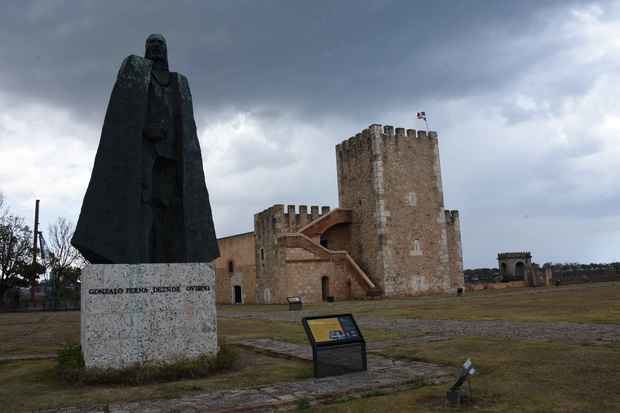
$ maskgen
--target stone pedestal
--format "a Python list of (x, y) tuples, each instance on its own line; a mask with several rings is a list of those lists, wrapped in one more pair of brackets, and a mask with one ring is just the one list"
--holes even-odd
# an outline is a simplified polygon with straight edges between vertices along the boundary
[(218, 351), (215, 297), (215, 271), (211, 263), (176, 263), (172, 264), (97, 264), (84, 267), (81, 277), (81, 346), (87, 367), (120, 368), (139, 362), (156, 361), (171, 361), (180, 357), (195, 357), (205, 353), (214, 354)]

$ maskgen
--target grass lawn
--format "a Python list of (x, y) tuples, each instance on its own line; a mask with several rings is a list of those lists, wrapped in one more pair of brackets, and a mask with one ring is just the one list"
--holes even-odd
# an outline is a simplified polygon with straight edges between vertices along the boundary
[[(80, 313), (75, 312), (21, 313), (0, 314), (0, 356), (6, 356), (49, 353), (55, 353), (66, 343), (79, 343), (80, 325)], [(218, 333), (226, 342), (231, 343), (245, 339), (268, 338), (300, 344), (308, 344), (305, 333), (300, 323), (276, 322), (260, 320), (226, 319), (218, 319)], [(391, 340), (400, 337), (398, 333), (376, 329), (364, 330), (365, 336), (368, 340), (379, 341)]]
[[(553, 322), (608, 323), (620, 324), (620, 282), (609, 282), (542, 288), (518, 288), (499, 290), (486, 290), (467, 293), (461, 297), (443, 295), (374, 301), (353, 301), (316, 305), (305, 305), (304, 309), (313, 313), (350, 313), (375, 317), (433, 319), (534, 321)], [(283, 305), (260, 306), (256, 305), (232, 306), (221, 306), (220, 312), (286, 311), (287, 307)]]
[(0, 355), (55, 353), (67, 342), (78, 343), (80, 334), (80, 313), (76, 311), (68, 312), (0, 313)]
[[(223, 335), (227, 342), (236, 342), (244, 339), (267, 338), (280, 341), (285, 341), (298, 344), (304, 344), (309, 345), (308, 339), (300, 322), (296, 323), (260, 320), (228, 319), (219, 319), (218, 324), (219, 334)], [(388, 341), (404, 337), (396, 331), (389, 331), (378, 329), (364, 329), (364, 338), (368, 341)]]
[(93, 406), (119, 402), (179, 397), (193, 393), (225, 389), (245, 387), (282, 382), (301, 380), (312, 376), (312, 366), (310, 362), (287, 360), (240, 350), (240, 357), (233, 371), (217, 374), (209, 378), (198, 379), (131, 387), (106, 385), (77, 386), (59, 382), (54, 375), (55, 360), (27, 361), (0, 363), (0, 399), (2, 403), (0, 410), (8, 412), (29, 411), (37, 409), (76, 406)]
[[(477, 412), (620, 412), (620, 345), (584, 345), (471, 337), (460, 337), (440, 342), (401, 345), (382, 349), (379, 354), (391, 357), (435, 362), (457, 366), (470, 356), (480, 372), (472, 381)], [(602, 283), (554, 288), (498, 290), (470, 293), (463, 297), (438, 296), (396, 300), (345, 302), (304, 306), (312, 313), (345, 312), (376, 317), (415, 317), (431, 319), (500, 319), (522, 321), (620, 323), (620, 283)], [(92, 386), (70, 386), (54, 379), (54, 360), (23, 361), (0, 364), (0, 411), (22, 411), (43, 408), (102, 405), (112, 402), (169, 398), (217, 389), (237, 388), (298, 380), (312, 376), (311, 363), (277, 358), (241, 349), (241, 356), (234, 370), (208, 378), (132, 387), (102, 385)], [(66, 342), (79, 342), (79, 312), (74, 312), (0, 314), (0, 355), (11, 355), (55, 352)], [(443, 406), (447, 384), (386, 395), (381, 395), (314, 408), (318, 412), (370, 412), (390, 410), (423, 412), (452, 411)], [(302, 344), (308, 343), (301, 324), (260, 320), (223, 318), (218, 321), (219, 333), (228, 344), (252, 338), (268, 338)], [(287, 306), (221, 306), (220, 313), (254, 311), (287, 311)], [(363, 330), (368, 342), (387, 341), (400, 337), (395, 331)]]
[[(472, 391), (475, 399), (475, 412), (620, 412), (620, 348), (616, 346), (592, 346), (574, 345), (546, 342), (530, 342), (466, 337), (454, 339), (444, 342), (402, 347), (381, 351), (385, 355), (406, 359), (429, 361), (459, 366), (469, 356), (480, 373), (473, 377)], [(383, 411), (388, 404), (392, 412), (409, 411), (422, 412), (455, 411), (444, 406), (445, 395), (448, 385), (443, 385), (352, 401), (316, 408), (314, 412), (372, 412)]]

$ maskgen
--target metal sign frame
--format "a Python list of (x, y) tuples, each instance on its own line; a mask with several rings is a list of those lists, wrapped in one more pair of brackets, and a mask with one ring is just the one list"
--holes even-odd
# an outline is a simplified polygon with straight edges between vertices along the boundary
[(286, 298), (289, 306), (289, 311), (299, 311), (303, 309), (303, 301), (301, 297), (297, 296), (291, 296)]
[[(477, 373), (477, 372), (470, 359), (468, 358), (463, 365), (456, 382), (449, 388), (446, 395), (447, 397), (447, 402), (451, 405), (460, 405), (467, 401), (472, 401), (471, 382), (470, 378)], [(463, 389), (464, 383), (468, 383), (468, 389)]]
[[(352, 314), (338, 314), (334, 315), (329, 315), (305, 317), (301, 321), (312, 348), (314, 377), (316, 378), (323, 377), (330, 375), (346, 374), (351, 372), (367, 370), (367, 357), (366, 342), (359, 327), (356, 322)], [(354, 351), (359, 350), (360, 354), (361, 368), (355, 369), (345, 369), (341, 372), (330, 374), (323, 374), (318, 367), (321, 362), (322, 350), (336, 349), (338, 348), (344, 349), (349, 348)], [(313, 320), (332, 319), (337, 319), (339, 323), (341, 318), (349, 319), (356, 332), (356, 336), (326, 341), (317, 341), (308, 322)]]

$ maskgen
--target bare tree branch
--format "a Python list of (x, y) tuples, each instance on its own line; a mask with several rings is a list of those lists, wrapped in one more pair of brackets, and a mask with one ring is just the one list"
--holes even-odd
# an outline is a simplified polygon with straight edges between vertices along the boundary
[(73, 247), (70, 242), (74, 232), (74, 224), (63, 217), (58, 217), (55, 223), (48, 226), (48, 247), (51, 253), (50, 262), (52, 269), (61, 271), (74, 266), (80, 266), (83, 264), (81, 255), (78, 250)]

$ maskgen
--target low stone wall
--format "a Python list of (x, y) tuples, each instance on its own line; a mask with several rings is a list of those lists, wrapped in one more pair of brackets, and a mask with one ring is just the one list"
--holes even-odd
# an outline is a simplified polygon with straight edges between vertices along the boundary
[(516, 288), (520, 288), (527, 287), (527, 283), (524, 281), (513, 281), (509, 282), (489, 283), (465, 283), (466, 291), (476, 291), (490, 289), (496, 290), (494, 289)]
[(176, 358), (213, 354), (218, 351), (215, 297), (215, 272), (212, 265), (207, 263), (179, 263), (175, 264), (105, 264), (89, 265), (82, 270), (81, 303), (81, 344), (86, 367), (121, 368), (136, 363), (152, 361), (172, 361)]
[(620, 281), (620, 273), (612, 272), (573, 272), (565, 271), (567, 272), (555, 273), (553, 274), (552, 283), (560, 282), (560, 285), (590, 283), (603, 282)]

